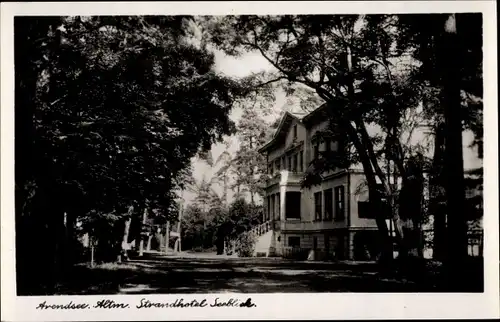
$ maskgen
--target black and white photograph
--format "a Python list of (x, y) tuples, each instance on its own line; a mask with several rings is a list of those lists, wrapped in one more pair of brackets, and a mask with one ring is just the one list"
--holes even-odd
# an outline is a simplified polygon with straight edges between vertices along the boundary
[[(317, 13), (287, 13), (258, 14), (230, 12), (223, 14), (151, 12), (132, 14), (17, 14), (12, 17), (12, 142), (12, 168), (4, 169), (4, 142), (2, 138), (2, 171), (12, 171), (12, 200), (5, 200), (2, 182), (2, 204), (12, 201), (10, 214), (2, 212), (2, 236), (5, 220), (11, 219), (14, 297), (43, 299), (37, 309), (49, 309), (50, 296), (104, 296), (136, 295), (139, 300), (133, 307), (159, 307), (157, 295), (238, 294), (237, 299), (221, 298), (218, 306), (257, 306), (264, 301), (248, 294), (322, 294), (349, 293), (394, 294), (454, 293), (483, 294), (488, 284), (498, 293), (498, 207), (486, 209), (483, 193), (498, 196), (497, 156), (497, 145), (485, 131), (486, 110), (497, 110), (495, 89), (493, 100), (485, 100), (486, 45), (484, 8), (496, 8), (481, 0), (483, 9), (433, 12), (336, 12), (335, 0), (328, 11)], [(487, 280), (484, 267), (495, 265), (496, 278)], [(484, 182), (487, 176), (495, 183), (488, 191)], [(2, 133), (4, 137), (4, 107), (2, 102)], [(98, 305), (116, 305), (112, 299)], [(6, 263), (2, 246), (2, 271)]]

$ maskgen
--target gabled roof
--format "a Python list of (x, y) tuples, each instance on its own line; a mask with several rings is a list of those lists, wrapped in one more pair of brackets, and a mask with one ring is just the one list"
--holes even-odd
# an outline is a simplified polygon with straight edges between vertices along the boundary
[(318, 120), (318, 118), (322, 120), (325, 118), (323, 117), (328, 117), (328, 115), (326, 109), (327, 105), (328, 104), (324, 103), (306, 115), (302, 118), (303, 123), (308, 124), (313, 123)]
[(307, 114), (304, 112), (289, 112), (287, 110), (281, 118), (277, 128), (272, 137), (270, 141), (269, 141), (257, 151), (261, 153), (267, 150), (271, 146), (275, 144), (286, 132), (284, 130), (288, 127), (292, 120), (297, 120), (299, 123)]

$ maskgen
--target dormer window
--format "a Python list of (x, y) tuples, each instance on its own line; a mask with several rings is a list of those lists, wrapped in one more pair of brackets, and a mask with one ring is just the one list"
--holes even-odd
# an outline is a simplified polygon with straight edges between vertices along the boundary
[(293, 128), (293, 139), (296, 140), (297, 138), (297, 134), (298, 136), (297, 131), (297, 125), (295, 124)]
[(326, 152), (330, 152), (331, 150), (331, 140), (329, 139), (325, 139), (325, 150)]

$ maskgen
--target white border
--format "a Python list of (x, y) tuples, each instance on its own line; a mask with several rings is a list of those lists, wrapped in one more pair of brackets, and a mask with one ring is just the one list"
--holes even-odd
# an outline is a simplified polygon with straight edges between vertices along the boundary
[[(251, 319), (333, 319), (458, 318), (493, 318), (499, 316), (499, 236), (498, 199), (497, 84), (496, 3), (492, 1), (402, 1), (380, 2), (373, 1), (359, 2), (307, 2), (171, 2), (167, 2), (31, 3), (1, 3), (1, 197), (1, 243), (2, 321), (69, 320), (126, 320)], [(486, 151), (484, 161), (485, 175), (484, 183), (485, 213), (484, 220), (485, 292), (481, 294), (448, 294), (444, 293), (394, 294), (333, 293), (307, 294), (253, 294), (171, 295), (144, 296), (153, 301), (171, 301), (179, 296), (185, 300), (207, 298), (207, 299), (236, 297), (245, 299), (249, 296), (259, 307), (250, 309), (196, 309), (149, 309), (145, 310), (129, 309), (125, 310), (45, 311), (35, 310), (36, 305), (42, 301), (42, 297), (15, 297), (14, 216), (14, 121), (13, 16), (18, 15), (118, 15), (153, 14), (159, 15), (186, 14), (224, 15), (229, 14), (264, 14), (387, 13), (401, 13), (483, 12), (484, 22), (484, 119)], [(43, 297), (44, 300), (63, 304), (70, 300), (91, 303), (103, 298), (99, 296), (66, 296), (62, 297)], [(107, 296), (105, 297), (135, 305), (142, 296)]]

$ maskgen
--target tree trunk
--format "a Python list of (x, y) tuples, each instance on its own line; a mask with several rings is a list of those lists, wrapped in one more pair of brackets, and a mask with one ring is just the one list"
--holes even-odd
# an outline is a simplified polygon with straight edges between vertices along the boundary
[[(143, 256), (144, 252), (144, 240), (145, 238), (143, 234), (144, 230), (141, 230), (139, 248), (139, 256)], [(143, 214), (143, 218), (142, 222), (143, 228), (146, 224), (147, 220), (147, 206), (144, 210)]]
[(128, 243), (129, 238), (130, 230), (132, 219), (132, 215), (133, 207), (130, 207), (128, 213), (128, 217), (125, 222), (124, 228), (124, 232), (121, 247), (121, 253), (119, 256), (119, 261), (120, 263), (122, 259), (121, 256), (123, 256), (125, 260), (128, 260), (128, 256), (129, 242)]
[(146, 247), (147, 251), (150, 251), (151, 249), (151, 243), (153, 236), (154, 235), (150, 235), (148, 238), (147, 246)]
[(169, 247), (170, 233), (170, 221), (167, 221), (166, 226), (165, 243), (165, 254), (168, 254)]
[[(382, 183), (384, 179), (383, 173), (378, 166), (377, 159), (373, 160), (373, 149), (373, 145), (367, 134), (363, 121), (355, 116), (354, 121), (356, 125), (357, 129), (351, 124), (351, 121), (344, 121), (346, 130), (360, 157), (364, 172), (368, 183), (369, 191), (369, 198), (370, 202), (376, 209), (380, 209), (381, 202), (381, 198), (380, 194), (377, 190), (376, 174), (377, 170)], [(376, 222), (381, 238), (381, 255), (379, 259), (381, 266), (384, 270), (390, 266), (393, 260), (393, 250), (392, 239), (389, 235), (389, 231), (385, 219), (385, 214), (378, 212), (376, 216)], [(347, 76), (348, 96), (354, 103), (355, 99), (354, 80), (352, 75), (353, 71), (353, 65), (351, 48), (348, 44), (346, 47), (346, 60), (348, 71)], [(390, 210), (394, 213), (393, 206)], [(361, 138), (357, 135), (361, 133)]]
[(228, 174), (224, 173), (223, 182), (223, 196), (224, 204), (227, 205), (227, 189), (228, 191), (227, 182), (228, 180), (227, 175)]
[(461, 55), (457, 33), (456, 18), (455, 14), (449, 15), (444, 27), (444, 33), (439, 54), (442, 71), (445, 130), (445, 181), (446, 204), (448, 220), (448, 230), (449, 242), (447, 266), (447, 275), (450, 287), (454, 289), (462, 284), (460, 271), (458, 268), (467, 257), (467, 224), (464, 210), (465, 205), (464, 170), (462, 144), (462, 129), (460, 79)]
[[(404, 228), (405, 223), (401, 218), (401, 213), (400, 208), (395, 201), (392, 187), (390, 185), (389, 176), (386, 177), (378, 163), (378, 160), (373, 148), (373, 144), (372, 144), (365, 125), (362, 120), (358, 120), (357, 125), (367, 153), (366, 156), (369, 160), (368, 160), (373, 166), (376, 175), (380, 180), (385, 191), (385, 195), (389, 204), (390, 216), (393, 222), (396, 233), (396, 242), (398, 243), (399, 249), (398, 256), (405, 256), (409, 248), (408, 247)], [(401, 165), (403, 164), (401, 159), (402, 155), (394, 156), (395, 163), (398, 167), (402, 175), (406, 176), (406, 170)], [(381, 197), (380, 193), (377, 189), (375, 193), (379, 195), (376, 201), (377, 205), (376, 209), (383, 209), (380, 201)], [(392, 248), (392, 237), (389, 237), (389, 231), (388, 236), (391, 245), (387, 245), (387, 252), (389, 252), (389, 246), (390, 246), (390, 258), (393, 259)], [(386, 228), (385, 217), (379, 220), (381, 226), (382, 219)], [(381, 211), (378, 211), (381, 215), (385, 214)], [(399, 142), (394, 142), (394, 144), (399, 144)]]
[[(178, 221), (177, 231), (178, 233), (178, 240), (177, 238), (178, 244), (178, 248), (179, 254), (181, 251), (181, 225), (183, 213), (183, 204), (181, 204), (179, 208)], [(205, 230), (205, 224), (206, 224), (204, 220), (204, 232)]]
[(444, 201), (442, 192), (443, 176), (442, 169), (444, 146), (444, 124), (439, 123), (436, 127), (433, 161), (433, 169), (430, 181), (430, 191), (431, 195), (429, 208), (430, 212), (433, 217), (433, 259), (443, 261), (446, 253), (446, 210), (443, 203)]
[[(370, 202), (375, 208), (380, 209), (381, 199), (380, 193), (377, 190), (377, 186), (376, 175), (371, 161), (367, 151), (366, 145), (372, 142), (363, 142), (358, 135), (358, 133), (354, 127), (348, 122), (344, 122), (344, 126), (347, 133), (354, 145), (360, 157), (360, 159), (368, 185), (369, 191), (369, 198)], [(389, 267), (393, 259), (393, 253), (392, 240), (389, 235), (389, 231), (385, 219), (385, 217), (382, 213), (378, 212), (376, 218), (376, 222), (381, 240), (381, 255), (379, 259), (379, 262), (384, 269)], [(390, 210), (394, 210), (392, 206)]]

